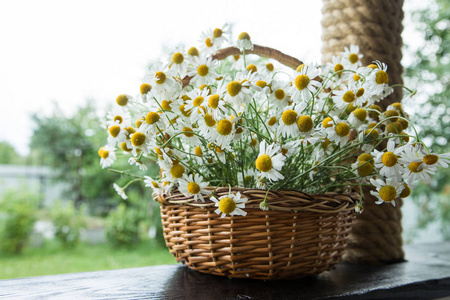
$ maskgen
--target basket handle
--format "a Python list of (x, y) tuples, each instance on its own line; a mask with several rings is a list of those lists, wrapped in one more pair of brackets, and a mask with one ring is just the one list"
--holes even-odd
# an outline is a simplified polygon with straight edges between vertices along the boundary
[[(254, 44), (252, 50), (246, 50), (246, 54), (254, 54), (258, 55), (262, 57), (269, 58), (276, 60), (282, 64), (295, 70), (299, 66), (304, 63), (303, 62), (294, 57), (285, 54), (278, 50), (268, 47), (258, 45)], [(230, 46), (219, 50), (211, 57), (214, 59), (219, 60), (223, 60), (228, 57), (232, 55), (241, 55), (242, 53), (239, 49), (234, 46)], [(187, 76), (182, 79), (183, 87), (189, 84), (189, 83), (192, 78), (191, 76)]]

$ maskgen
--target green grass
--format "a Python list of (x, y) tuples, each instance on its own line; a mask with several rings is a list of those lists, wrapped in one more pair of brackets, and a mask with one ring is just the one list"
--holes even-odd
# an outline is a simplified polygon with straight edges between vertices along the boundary
[(57, 274), (79, 272), (127, 268), (176, 263), (175, 259), (170, 255), (167, 249), (153, 241), (146, 240), (135, 246), (130, 248), (115, 248), (110, 245), (106, 244), (93, 245), (81, 244), (71, 249), (64, 249), (54, 242), (46, 242), (43, 247), (37, 248), (26, 248), (22, 254), (18, 255), (10, 255), (0, 254), (0, 279), (20, 278), (25, 277)]

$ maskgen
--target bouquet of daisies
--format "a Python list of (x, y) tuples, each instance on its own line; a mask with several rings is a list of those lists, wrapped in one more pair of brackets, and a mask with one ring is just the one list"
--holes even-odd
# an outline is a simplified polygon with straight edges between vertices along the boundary
[[(217, 203), (219, 213), (245, 215), (245, 198), (233, 193), (216, 200), (212, 187), (228, 186), (272, 190), (296, 190), (308, 193), (321, 193), (329, 191), (345, 192), (367, 186), (373, 187), (370, 193), (378, 199), (377, 203), (387, 202), (395, 205), (395, 198), (408, 196), (415, 182), (430, 179), (439, 166), (447, 167), (450, 160), (450, 154), (436, 154), (426, 147), (409, 121), (400, 103), (392, 103), (384, 112), (377, 103), (392, 92), (385, 63), (377, 61), (367, 66), (362, 65), (358, 46), (351, 45), (325, 66), (301, 63), (295, 70), (284, 68), (275, 61), (252, 58), (249, 54), (254, 47), (249, 35), (245, 32), (240, 34), (235, 45), (240, 54), (218, 60), (215, 55), (230, 39), (229, 29), (227, 25), (202, 33), (200, 46), (187, 49), (176, 48), (159, 64), (153, 66), (138, 95), (119, 95), (116, 100), (117, 104), (107, 116), (106, 127), (108, 134), (107, 144), (99, 150), (100, 162), (103, 168), (111, 166), (120, 152), (127, 155), (129, 163), (145, 171), (149, 164), (158, 163), (160, 170), (160, 178), (142, 177), (145, 184), (159, 194), (169, 194), (177, 190), (199, 203), (209, 199)], [(124, 187), (116, 186), (116, 190), (125, 198)], [(408, 97), (413, 96), (414, 92), (403, 87), (409, 93)], [(268, 208), (264, 200), (260, 208)], [(363, 210), (361, 202), (356, 209)]]

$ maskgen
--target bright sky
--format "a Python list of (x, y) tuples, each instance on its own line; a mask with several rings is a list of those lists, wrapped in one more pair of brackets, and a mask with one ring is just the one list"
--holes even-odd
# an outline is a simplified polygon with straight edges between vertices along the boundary
[(52, 101), (57, 101), (66, 112), (72, 112), (88, 98), (93, 98), (103, 107), (108, 103), (113, 103), (117, 95), (125, 93), (134, 95), (138, 90), (148, 62), (161, 56), (163, 46), (172, 47), (180, 43), (196, 47), (200, 34), (204, 30), (221, 26), (226, 22), (234, 24), (234, 35), (247, 30), (255, 43), (273, 47), (306, 61), (320, 61), (320, 39), (321, 1), (280, 1), (275, 6), (273, 1), (262, 0), (250, 1), (145, 1), (70, 1), (30, 0), (26, 1), (1, 1), (0, 6), (0, 39), (2, 43), (0, 50), (0, 90), (2, 106), (0, 114), (0, 141), (11, 142), (21, 154), (27, 154), (29, 139), (32, 133), (32, 123), (29, 117), (34, 112), (51, 113)]
[(226, 21), (234, 25), (234, 39), (242, 31), (249, 32), (254, 43), (273, 47), (307, 62), (320, 62), (321, 32), (321, 1), (299, 0), (286, 0), (275, 2), (271, 0), (225, 1), (196, 0), (192, 1), (167, 0), (163, 1), (137, 0), (126, 1), (104, 0), (55, 1), (47, 0), (19, 0), (0, 2), (0, 90), (1, 99), (0, 122), (0, 141), (8, 141), (22, 154), (29, 152), (28, 145), (32, 132), (32, 123), (29, 116), (34, 112), (50, 114), (52, 106), (52, 101), (56, 101), (69, 114), (88, 99), (95, 99), (101, 108), (113, 102), (118, 94), (136, 94), (149, 62), (160, 57), (164, 46), (173, 47), (182, 42), (189, 47), (198, 45), (199, 36), (204, 29), (222, 26)]

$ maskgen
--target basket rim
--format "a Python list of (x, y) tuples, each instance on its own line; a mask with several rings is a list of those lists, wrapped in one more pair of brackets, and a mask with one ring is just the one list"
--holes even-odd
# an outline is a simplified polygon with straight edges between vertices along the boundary
[(210, 186), (205, 189), (213, 193), (209, 195), (204, 195), (205, 203), (200, 200), (195, 201), (193, 195), (185, 195), (176, 189), (168, 195), (164, 194), (153, 194), (154, 200), (158, 202), (163, 206), (170, 205), (188, 206), (202, 208), (211, 208), (216, 207), (216, 203), (209, 199), (212, 195), (217, 198), (228, 194), (230, 191), (241, 193), (242, 197), (249, 199), (245, 204), (245, 210), (254, 209), (260, 210), (260, 203), (264, 200), (267, 194), (267, 206), (269, 210), (276, 211), (288, 211), (297, 212), (301, 211), (319, 213), (335, 213), (354, 210), (360, 198), (360, 194), (356, 192), (344, 193), (328, 192), (320, 194), (310, 194), (299, 191), (291, 190), (270, 191), (253, 188), (231, 187), (216, 187)]

